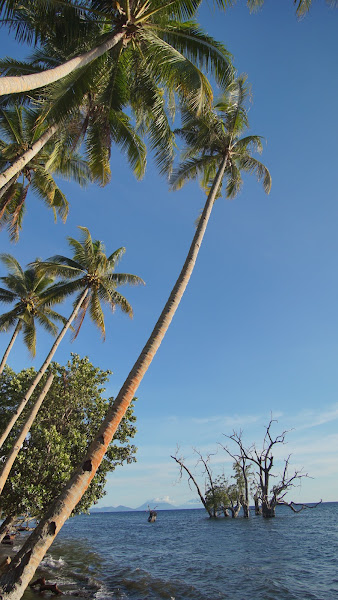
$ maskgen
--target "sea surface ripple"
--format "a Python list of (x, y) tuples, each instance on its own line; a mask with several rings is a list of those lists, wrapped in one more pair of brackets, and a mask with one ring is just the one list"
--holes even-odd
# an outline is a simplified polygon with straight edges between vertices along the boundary
[[(98, 513), (73, 518), (66, 523), (43, 562), (38, 574), (44, 574), (52, 583), (57, 582), (64, 592), (64, 598), (82, 597), (100, 600), (333, 600), (338, 598), (338, 503), (325, 503), (315, 509), (295, 514), (281, 506), (275, 519), (265, 520), (253, 515), (248, 521), (242, 518), (213, 520), (208, 519), (204, 510), (159, 511), (157, 521), (151, 524), (147, 523), (147, 514), (142, 512)], [(25, 595), (25, 600), (37, 599), (38, 594), (28, 591)]]

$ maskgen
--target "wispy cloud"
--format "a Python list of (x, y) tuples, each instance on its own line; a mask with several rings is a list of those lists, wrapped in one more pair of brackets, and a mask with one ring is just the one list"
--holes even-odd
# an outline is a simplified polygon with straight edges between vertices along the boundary
[(298, 430), (306, 429), (315, 427), (319, 426), (338, 420), (338, 402), (325, 410), (311, 411), (309, 410), (303, 411), (295, 417), (295, 424)]

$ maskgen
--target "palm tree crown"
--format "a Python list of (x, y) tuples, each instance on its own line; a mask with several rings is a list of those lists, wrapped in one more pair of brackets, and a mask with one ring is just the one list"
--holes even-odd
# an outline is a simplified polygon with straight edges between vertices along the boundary
[(1, 277), (0, 280), (6, 287), (0, 289), (0, 302), (9, 303), (15, 302), (14, 307), (10, 311), (5, 313), (0, 316), (0, 331), (7, 331), (19, 325), (19, 330), (23, 331), (24, 342), (32, 355), (35, 356), (36, 352), (36, 322), (53, 335), (57, 334), (58, 329), (53, 321), (58, 321), (65, 323), (66, 319), (49, 307), (53, 303), (52, 294), (47, 302), (43, 295), (50, 288), (54, 278), (37, 273), (37, 270), (33, 268), (23, 270), (17, 260), (12, 256), (8, 254), (1, 254), (0, 259), (7, 268), (9, 272), (8, 276)]
[[(187, 180), (200, 177), (203, 188), (208, 192), (222, 161), (225, 161), (226, 194), (227, 198), (234, 198), (240, 190), (242, 183), (241, 172), (255, 173), (258, 179), (262, 181), (265, 192), (269, 193), (271, 186), (271, 177), (267, 168), (259, 161), (251, 156), (251, 150), (262, 151), (262, 136), (252, 135), (240, 137), (243, 132), (249, 125), (245, 103), (249, 93), (249, 89), (246, 85), (246, 76), (241, 76), (233, 82), (215, 105), (213, 110), (205, 110), (201, 116), (197, 116), (186, 110), (182, 114), (183, 127), (176, 132), (185, 140), (187, 146), (183, 154), (183, 161), (173, 174), (171, 181), (173, 189), (179, 189)], [(223, 177), (216, 196), (221, 196)]]
[(74, 302), (75, 307), (79, 302), (84, 291), (88, 291), (82, 303), (77, 318), (75, 337), (78, 333), (88, 309), (92, 319), (101, 331), (103, 337), (105, 337), (105, 327), (104, 316), (101, 304), (102, 300), (113, 312), (117, 306), (132, 318), (133, 311), (131, 306), (125, 297), (116, 290), (118, 286), (127, 284), (136, 285), (145, 283), (142, 279), (136, 275), (114, 272), (119, 260), (125, 252), (125, 248), (120, 248), (107, 257), (105, 253), (105, 248), (102, 242), (97, 240), (93, 241), (88, 229), (84, 227), (79, 227), (82, 233), (82, 237), (80, 241), (73, 238), (68, 238), (69, 244), (74, 251), (73, 258), (57, 255), (34, 264), (39, 270), (47, 275), (61, 277), (61, 281), (52, 286), (45, 294), (46, 300), (49, 296), (55, 301), (60, 302), (65, 298), (74, 293), (78, 294)]
[[(71, 135), (69, 124), (68, 130), (60, 133), (57, 139), (49, 141), (27, 165), (14, 177), (1, 195), (0, 204), (0, 226), (7, 225), (12, 241), (17, 241), (25, 209), (27, 192), (30, 187), (46, 205), (53, 210), (55, 218), (58, 214), (64, 222), (68, 213), (68, 201), (54, 179), (53, 174), (69, 179), (73, 179), (83, 187), (91, 180), (91, 174), (89, 166), (85, 159), (71, 147), (74, 135)], [(41, 123), (37, 111), (19, 105), (0, 110), (0, 153), (0, 172), (4, 170), (19, 156), (34, 144), (46, 129), (46, 123)]]
[[(103, 0), (93, 0), (81, 4), (82, 12), (71, 2), (54, 6), (59, 11), (57, 28), (50, 13), (49, 33), (46, 32), (46, 16), (41, 25), (44, 31), (41, 35), (43, 42), (33, 55), (28, 63), (7, 59), (0, 61), (1, 72), (13, 79), (30, 71), (42, 76), (91, 50), (102, 46), (102, 52), (85, 64), (81, 63), (43, 90), (49, 123), (58, 123), (80, 107), (94, 105), (95, 110), (89, 110), (86, 125), (88, 132), (86, 139), (88, 155), (95, 174), (105, 173), (105, 181), (109, 180), (109, 153), (107, 141), (114, 141), (125, 150), (132, 165), (137, 167), (137, 174), (142, 172), (142, 152), (125, 114), (120, 111), (130, 105), (141, 132), (146, 131), (157, 162), (162, 172), (169, 171), (173, 157), (174, 141), (165, 108), (174, 106), (175, 95), (189, 103), (192, 109), (200, 111), (206, 102), (212, 102), (212, 89), (203, 71), (208, 71), (223, 89), (232, 77), (231, 56), (221, 44), (206, 34), (194, 19), (202, 0), (122, 0), (118, 2)], [(33, 10), (26, 1), (18, 8), (7, 3), (7, 14), (15, 17), (11, 26), (17, 29), (19, 35), (26, 30), (29, 38), (33, 21), (38, 29), (39, 5), (43, 13), (44, 0), (39, 0)], [(73, 8), (74, 34), (70, 31), (63, 14)], [(218, 0), (218, 5), (224, 8), (229, 2), (225, 0)], [(53, 10), (53, 4), (48, 2), (44, 9)], [(60, 35), (60, 23), (64, 23), (64, 35)]]

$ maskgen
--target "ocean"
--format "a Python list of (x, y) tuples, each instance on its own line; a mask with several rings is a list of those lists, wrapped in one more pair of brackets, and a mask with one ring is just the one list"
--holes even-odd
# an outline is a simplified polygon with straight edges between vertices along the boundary
[[(266, 520), (253, 515), (248, 521), (242, 518), (210, 520), (204, 510), (159, 511), (156, 523), (147, 523), (147, 513), (139, 512), (113, 513), (97, 513), (75, 517), (66, 523), (41, 565), (37, 576), (45, 575), (49, 582), (57, 582), (64, 593), (64, 598), (90, 598), (94, 600), (332, 600), (338, 599), (338, 503), (325, 503), (314, 509), (295, 514), (284, 507), (278, 508), (276, 519)], [(30, 600), (42, 596), (28, 590), (23, 598)]]

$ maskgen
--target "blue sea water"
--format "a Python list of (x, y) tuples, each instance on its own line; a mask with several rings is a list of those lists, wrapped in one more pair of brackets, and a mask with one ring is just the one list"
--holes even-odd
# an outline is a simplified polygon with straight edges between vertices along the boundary
[[(45, 574), (49, 581), (58, 583), (66, 597), (92, 598), (96, 600), (319, 600), (338, 600), (338, 503), (325, 503), (314, 509), (295, 514), (281, 506), (275, 519), (264, 520), (260, 517), (210, 520), (202, 510), (159, 511), (157, 521), (151, 524), (147, 522), (147, 514), (142, 512), (110, 513), (96, 513), (73, 518), (66, 523), (43, 562), (39, 574)], [(38, 595), (30, 592), (25, 595), (30, 599)]]

